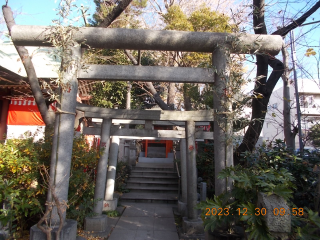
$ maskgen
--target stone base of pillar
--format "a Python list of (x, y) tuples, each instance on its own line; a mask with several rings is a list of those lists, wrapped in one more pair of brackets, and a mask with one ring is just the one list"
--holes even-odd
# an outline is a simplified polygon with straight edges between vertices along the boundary
[(84, 230), (90, 232), (99, 233), (103, 234), (107, 229), (107, 215), (99, 215), (101, 216), (87, 217), (85, 218), (84, 225)]
[(182, 217), (186, 217), (187, 215), (187, 203), (186, 203), (179, 201), (178, 202), (178, 211)]
[[(77, 221), (71, 219), (67, 219), (66, 218), (65, 223), (61, 230), (60, 235), (60, 240), (76, 240), (77, 236)], [(46, 234), (35, 225), (30, 228), (30, 240), (40, 240), (47, 239), (47, 238)], [(51, 232), (51, 237), (52, 239), (56, 239), (56, 234), (58, 230), (59, 226), (56, 226)]]
[(202, 234), (204, 233), (204, 229), (203, 222), (201, 218), (199, 218), (196, 220), (190, 220), (186, 217), (183, 217), (182, 226), (182, 228), (183, 232), (187, 234), (187, 235), (192, 234)]
[(104, 200), (103, 203), (103, 211), (111, 211), (116, 210), (118, 203), (118, 198), (114, 198), (113, 200)]

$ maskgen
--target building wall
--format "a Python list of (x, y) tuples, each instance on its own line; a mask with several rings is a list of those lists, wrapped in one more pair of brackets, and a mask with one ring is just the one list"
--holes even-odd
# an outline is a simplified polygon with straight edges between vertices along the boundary
[[(303, 134), (302, 134), (304, 139), (307, 135), (309, 130), (315, 123), (320, 122), (320, 88), (318, 82), (313, 80), (305, 79), (298, 79), (298, 85), (299, 97), (301, 112), (301, 127)], [(284, 140), (283, 123), (283, 86), (272, 93), (268, 106), (268, 110), (262, 132), (263, 132), (263, 139), (266, 141), (272, 141), (276, 139), (280, 139)], [(297, 114), (294, 85), (292, 83), (290, 86), (290, 100), (289, 98), (291, 109), (291, 129), (298, 124), (297, 118)], [(295, 139), (295, 143), (296, 148), (299, 148), (299, 139), (298, 134)], [(311, 146), (311, 142), (305, 142), (305, 146)]]

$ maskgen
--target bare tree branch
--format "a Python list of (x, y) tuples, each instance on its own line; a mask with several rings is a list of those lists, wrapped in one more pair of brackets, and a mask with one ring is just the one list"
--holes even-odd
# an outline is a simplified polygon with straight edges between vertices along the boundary
[[(162, 99), (154, 87), (152, 83), (153, 82), (145, 82), (145, 84), (148, 88), (156, 102), (162, 110), (170, 110), (170, 108), (168, 106)], [(131, 61), (134, 65), (138, 65), (138, 62), (130, 52), (129, 50), (124, 50), (124, 51), (127, 56)]]
[[(21, 46), (15, 46), (16, 49), (18, 53), (25, 68), (27, 74), (31, 89), (35, 98), (36, 103), (38, 107), (43, 120), (47, 126), (52, 124), (54, 121), (54, 113), (49, 111), (48, 110), (45, 100), (42, 93), (36, 73), (32, 62), (27, 49), (25, 47)], [(4, 5), (3, 7), (2, 5), (3, 15), (4, 16), (9, 32), (10, 36), (11, 34), (11, 30), (12, 28), (15, 24), (12, 11), (10, 7), (6, 5)]]
[(290, 31), (303, 24), (307, 18), (313, 14), (316, 11), (320, 8), (320, 1), (319, 1), (311, 8), (299, 18), (295, 20), (291, 21), (293, 22), (287, 26), (283, 27), (272, 33), (272, 35), (277, 35), (286, 36)]
[(98, 26), (99, 27), (107, 27), (125, 10), (132, 1), (133, 0), (122, 0), (105, 18)]
[[(276, 84), (284, 72), (284, 66), (280, 61), (270, 56), (262, 55), (257, 55), (256, 59), (257, 69), (257, 80), (255, 84), (255, 94), (263, 97), (255, 97), (252, 101), (252, 114), (251, 121), (241, 144), (236, 150), (234, 154), (234, 164), (240, 164), (240, 153), (247, 151), (252, 151), (259, 138), (263, 125), (266, 114), (269, 99)], [(265, 7), (265, 0), (253, 0), (253, 4), (254, 8), (253, 13), (253, 25), (255, 34), (267, 34), (264, 17)], [(274, 32), (273, 35), (278, 35), (285, 36), (289, 32), (298, 26), (299, 26), (313, 13), (320, 7), (320, 0), (315, 5), (299, 18), (289, 25)], [(273, 70), (267, 81), (268, 65), (272, 66)]]

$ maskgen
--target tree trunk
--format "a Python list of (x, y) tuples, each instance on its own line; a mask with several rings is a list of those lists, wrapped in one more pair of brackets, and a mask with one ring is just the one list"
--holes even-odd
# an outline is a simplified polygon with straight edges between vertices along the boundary
[[(146, 85), (153, 96), (153, 97), (155, 101), (159, 106), (162, 110), (170, 110), (170, 108), (168, 106), (162, 99), (154, 87), (152, 83), (153, 82), (145, 82)], [(130, 52), (131, 51), (125, 50), (124, 51), (127, 56), (131, 61), (134, 65), (138, 65), (138, 61), (134, 58)]]
[(175, 83), (169, 83), (168, 94), (167, 101), (167, 105), (168, 105), (170, 110), (174, 110), (175, 100), (174, 102), (175, 98), (176, 89), (175, 87)]
[(191, 99), (188, 95), (187, 85), (185, 84), (183, 84), (183, 91), (184, 107), (185, 111), (190, 111), (192, 110)]
[[(268, 61), (269, 65), (273, 68), (273, 70), (266, 83), (267, 84), (261, 84), (261, 81), (257, 80), (256, 83), (257, 90), (255, 91), (256, 95), (252, 101), (252, 114), (251, 121), (245, 134), (242, 142), (236, 150), (234, 154), (234, 165), (240, 164), (240, 153), (247, 151), (252, 151), (259, 138), (263, 125), (267, 110), (267, 106), (269, 102), (270, 97), (274, 88), (282, 74), (284, 70), (283, 63), (277, 59), (273, 58), (274, 57), (269, 57)], [(260, 59), (262, 62), (260, 67), (257, 72), (261, 74), (264, 62), (263, 63), (264, 59)]]
[[(284, 70), (283, 64), (278, 60), (268, 56), (257, 55), (257, 78), (255, 86), (255, 93), (258, 98), (255, 97), (252, 102), (252, 114), (251, 121), (241, 144), (236, 150), (234, 154), (234, 164), (240, 164), (240, 153), (247, 151), (252, 151), (259, 138), (265, 117), (270, 96), (275, 86), (282, 74)], [(265, 1), (263, 0), (253, 0), (254, 11), (253, 18), (253, 25), (255, 34), (267, 34), (264, 18), (264, 11)], [(301, 25), (304, 21), (320, 7), (320, 0), (317, 3), (298, 19), (292, 21), (289, 25), (275, 31), (272, 35), (279, 35), (284, 36), (296, 27)], [(272, 73), (266, 82), (266, 79), (268, 66), (268, 62), (270, 66), (274, 68)], [(295, 129), (293, 132), (295, 136)]]
[(284, 74), (282, 75), (283, 83), (283, 115), (284, 123), (283, 121), (284, 131), (285, 141), (287, 145), (287, 147), (294, 151), (295, 148), (295, 135), (291, 130), (291, 114), (290, 99), (291, 99), (290, 95), (290, 91), (289, 74), (290, 74), (288, 61), (289, 57), (289, 54), (285, 46), (283, 46), (282, 50), (284, 69)]
[(130, 81), (127, 82), (127, 87), (126, 102), (126, 109), (131, 109), (131, 89), (132, 87)]
[(99, 27), (107, 27), (125, 10), (132, 1), (133, 0), (122, 0), (117, 6), (113, 8), (113, 9), (107, 16), (99, 25)]
[(292, 23), (287, 26), (283, 27), (284, 28), (279, 29), (273, 33), (271, 34), (273, 35), (277, 35), (286, 36), (290, 31), (303, 24), (307, 18), (313, 14), (316, 11), (320, 8), (320, 1), (319, 1), (306, 12), (299, 18), (295, 20), (292, 20)]
[(154, 87), (152, 83), (153, 82), (145, 82), (145, 83), (152, 94), (154, 99), (155, 99), (155, 101), (159, 106), (162, 110), (170, 110), (170, 108), (168, 106), (162, 99)]

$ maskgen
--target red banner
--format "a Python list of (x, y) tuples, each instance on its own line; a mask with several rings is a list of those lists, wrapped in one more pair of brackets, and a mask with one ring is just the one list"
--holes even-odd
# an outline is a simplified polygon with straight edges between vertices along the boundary
[[(39, 126), (43, 126), (45, 125), (43, 121), (37, 106), (34, 100), (34, 98), (25, 98), (21, 99), (11, 99), (11, 101), (9, 107), (7, 121), (7, 125), (22, 125)], [(53, 106), (50, 107), (54, 108)]]

